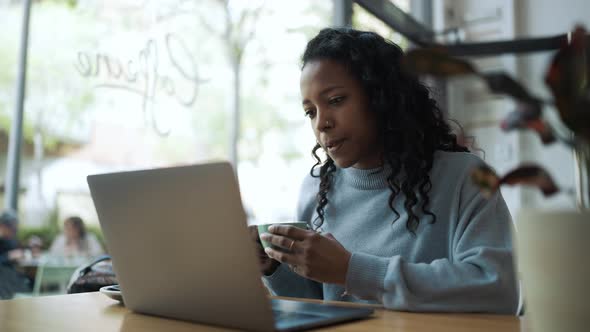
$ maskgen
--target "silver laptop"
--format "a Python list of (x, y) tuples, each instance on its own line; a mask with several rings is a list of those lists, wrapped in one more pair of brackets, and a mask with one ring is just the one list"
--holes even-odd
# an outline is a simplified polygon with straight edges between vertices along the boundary
[(298, 330), (371, 316), (372, 310), (364, 308), (347, 308), (282, 300), (269, 300), (261, 280), (255, 246), (249, 236), (246, 219), (233, 169), (228, 163), (207, 164), (95, 175), (88, 176), (87, 180), (105, 238), (126, 306), (136, 312), (209, 324), (256, 331), (285, 331)]

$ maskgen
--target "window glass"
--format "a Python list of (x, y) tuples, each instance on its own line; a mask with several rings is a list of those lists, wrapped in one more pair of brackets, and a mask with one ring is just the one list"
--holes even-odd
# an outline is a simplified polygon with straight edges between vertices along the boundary
[[(382, 21), (357, 4), (353, 2), (353, 16), (352, 20), (353, 26), (357, 29), (375, 32), (399, 45), (402, 49), (406, 49), (408, 47), (408, 43), (407, 39), (387, 25)], [(409, 14), (410, 8), (409, 0), (393, 0), (392, 3), (405, 12)]]
[[(96, 173), (177, 165), (229, 159), (232, 151), (232, 125), (238, 118), (239, 128), (237, 138), (238, 172), (242, 195), (250, 219), (267, 221), (293, 218), (300, 182), (314, 163), (310, 153), (315, 141), (308, 121), (300, 105), (299, 86), (300, 58), (307, 41), (331, 21), (332, 1), (297, 1), (68, 0), (34, 1), (31, 12), (28, 66), (24, 123), (25, 138), (21, 166), (21, 185), (23, 192), (19, 205), (22, 229), (56, 225), (61, 228), (65, 217), (79, 215), (90, 228), (98, 228), (97, 219), (86, 182), (86, 175)], [(0, 36), (0, 126), (3, 142), (1, 174), (5, 174), (6, 143), (15, 102), (17, 55), (20, 39), (23, 1), (2, 1), (0, 5), (0, 18), (3, 27)]]

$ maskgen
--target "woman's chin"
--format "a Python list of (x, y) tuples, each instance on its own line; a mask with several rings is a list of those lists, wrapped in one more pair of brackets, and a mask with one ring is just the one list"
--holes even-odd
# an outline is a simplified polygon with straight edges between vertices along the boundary
[(333, 158), (334, 163), (337, 167), (342, 168), (348, 168), (354, 165), (354, 163), (353, 161), (341, 158)]

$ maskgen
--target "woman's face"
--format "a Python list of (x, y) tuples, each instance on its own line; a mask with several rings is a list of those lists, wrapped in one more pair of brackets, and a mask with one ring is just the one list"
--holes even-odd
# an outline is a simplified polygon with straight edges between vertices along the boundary
[(0, 224), (0, 239), (12, 239), (14, 235), (13, 233), (14, 233), (9, 227), (3, 224)]
[(381, 146), (378, 141), (378, 132), (375, 114), (369, 110), (367, 97), (359, 82), (350, 74), (344, 66), (334, 60), (314, 60), (306, 64), (301, 72), (300, 87), (304, 112), (309, 117), (317, 141), (334, 161), (336, 165), (343, 168), (352, 167), (364, 169), (377, 167), (381, 165)]
[(80, 238), (80, 232), (78, 228), (71, 222), (67, 220), (64, 224), (64, 231), (66, 238), (76, 240)]

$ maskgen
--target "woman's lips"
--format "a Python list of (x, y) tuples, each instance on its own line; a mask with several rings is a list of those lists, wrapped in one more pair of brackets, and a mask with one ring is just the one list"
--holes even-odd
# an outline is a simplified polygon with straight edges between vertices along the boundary
[(328, 152), (332, 154), (338, 151), (342, 146), (345, 140), (346, 139), (341, 139), (333, 142), (330, 142), (328, 146), (327, 144), (327, 148)]

